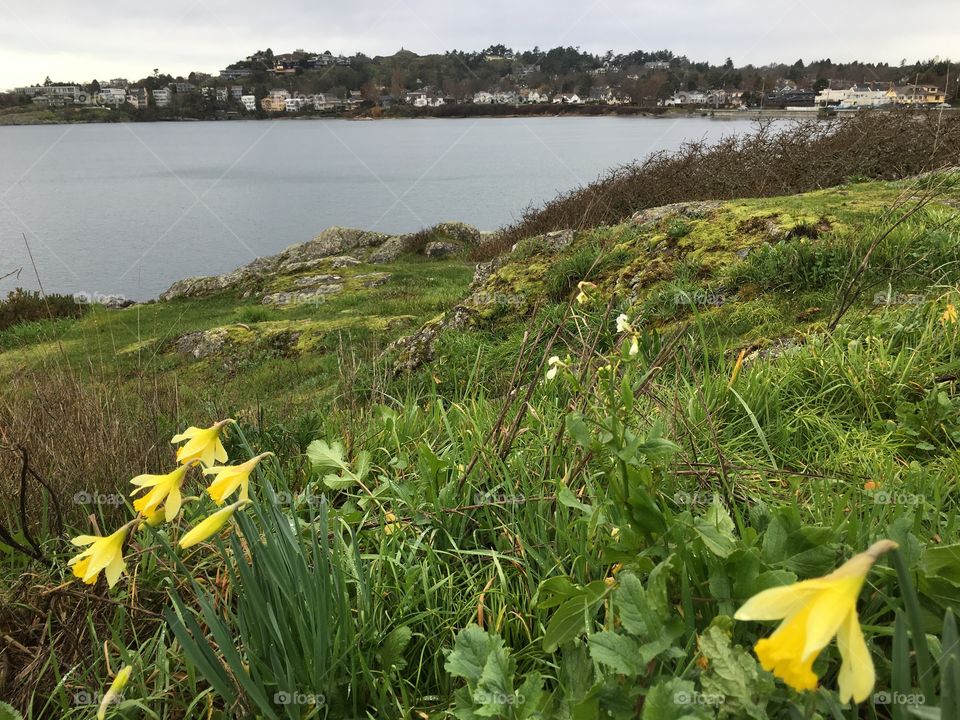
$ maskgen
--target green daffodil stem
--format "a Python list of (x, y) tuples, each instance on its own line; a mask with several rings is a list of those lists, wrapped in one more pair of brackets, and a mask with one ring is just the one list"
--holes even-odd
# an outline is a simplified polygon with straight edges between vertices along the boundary
[(925, 697), (931, 698), (936, 697), (935, 686), (930, 652), (921, 616), (919, 600), (912, 578), (901, 550), (896, 549), (891, 552), (892, 563), (897, 573), (903, 599), (906, 617), (908, 621), (915, 651), (918, 676), (918, 683)]

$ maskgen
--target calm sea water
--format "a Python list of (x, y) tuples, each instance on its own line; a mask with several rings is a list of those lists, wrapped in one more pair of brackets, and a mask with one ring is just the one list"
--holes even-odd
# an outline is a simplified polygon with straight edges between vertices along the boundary
[(176, 280), (188, 276), (220, 273), (310, 238), (328, 226), (341, 225), (391, 232), (416, 230), (442, 220), (460, 220), (489, 231), (513, 221), (527, 207), (595, 179), (607, 169), (693, 139), (714, 139), (751, 130), (747, 119), (559, 118), (375, 121), (295, 121), (0, 127), (0, 276), (22, 266), (20, 277), (0, 280), (0, 293), (18, 286), (37, 288), (34, 265), (47, 292), (115, 293), (139, 300), (154, 297)]

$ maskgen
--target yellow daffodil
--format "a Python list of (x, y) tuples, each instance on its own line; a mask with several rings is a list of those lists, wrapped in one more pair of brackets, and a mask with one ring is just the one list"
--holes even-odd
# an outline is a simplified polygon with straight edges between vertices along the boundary
[(187, 442), (177, 450), (176, 457), (177, 461), (182, 464), (187, 464), (193, 461), (199, 461), (206, 467), (210, 467), (216, 462), (224, 463), (229, 459), (220, 439), (220, 431), (227, 423), (234, 422), (228, 419), (216, 423), (207, 429), (192, 427), (170, 439), (172, 444), (177, 444), (186, 440)]
[(620, 314), (616, 319), (616, 331), (619, 333), (632, 333), (633, 331), (632, 325), (630, 323), (626, 314)]
[(233, 466), (215, 466), (204, 470), (204, 475), (214, 475), (215, 477), (207, 489), (208, 493), (215, 502), (220, 505), (239, 488), (240, 490), (239, 499), (244, 500), (249, 500), (249, 475), (262, 459), (273, 454), (267, 451), (241, 464)]
[(249, 504), (249, 500), (240, 500), (219, 510), (204, 519), (182, 537), (178, 543), (180, 547), (185, 549), (209, 539), (223, 528), (236, 510)]
[(958, 321), (958, 313), (955, 307), (952, 303), (948, 303), (941, 317), (941, 321), (944, 325), (949, 324), (956, 324)]
[(874, 667), (859, 624), (856, 603), (867, 574), (880, 556), (898, 546), (892, 540), (882, 540), (873, 544), (866, 552), (857, 554), (836, 570), (826, 576), (766, 590), (749, 599), (734, 615), (738, 621), (783, 620), (772, 636), (757, 641), (755, 651), (761, 665), (798, 691), (815, 690), (819, 681), (811, 667), (819, 653), (835, 635), (842, 660), (838, 681), (840, 700), (845, 703), (852, 698), (857, 703), (864, 701), (872, 690), (875, 678)]
[(162, 475), (156, 475), (146, 474), (135, 477), (129, 482), (139, 487), (130, 494), (134, 495), (150, 487), (146, 494), (134, 501), (133, 508), (151, 520), (156, 521), (155, 512), (163, 506), (165, 521), (170, 522), (176, 517), (180, 510), (182, 502), (181, 487), (192, 463), (180, 466), (168, 474)]
[(71, 540), (72, 544), (79, 547), (89, 546), (67, 562), (73, 567), (73, 574), (87, 584), (95, 584), (101, 571), (104, 571), (110, 588), (114, 586), (127, 567), (123, 555), (123, 547), (131, 526), (137, 521), (132, 521), (112, 534), (107, 536), (80, 535)]
[(104, 720), (108, 708), (112, 703), (117, 702), (121, 699), (121, 694), (128, 682), (132, 671), (132, 667), (128, 665), (122, 668), (117, 674), (106, 693), (104, 695), (99, 706), (97, 714), (97, 720)]
[(581, 305), (582, 305), (590, 301), (590, 296), (587, 291), (595, 289), (596, 285), (593, 283), (585, 281), (580, 281), (577, 286), (579, 291), (576, 297), (576, 302)]

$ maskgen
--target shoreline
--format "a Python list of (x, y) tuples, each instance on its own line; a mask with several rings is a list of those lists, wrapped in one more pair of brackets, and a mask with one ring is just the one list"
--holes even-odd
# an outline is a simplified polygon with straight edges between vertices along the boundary
[[(0, 127), (51, 125), (148, 123), (153, 122), (224, 122), (247, 121), (341, 120), (360, 121), (506, 118), (567, 117), (589, 118), (594, 117), (688, 119), (696, 118), (733, 119), (825, 119), (853, 115), (859, 111), (827, 111), (819, 108), (799, 109), (755, 109), (743, 110), (728, 108), (653, 108), (641, 106), (550, 105), (509, 106), (499, 105), (452, 105), (439, 108), (413, 108), (405, 107), (382, 110), (378, 108), (366, 108), (358, 112), (267, 114), (262, 112), (231, 116), (206, 117), (160, 116), (141, 117), (124, 113), (118, 118), (115, 110), (83, 108), (67, 108), (57, 112), (47, 109), (40, 110), (0, 113)], [(908, 110), (872, 109), (871, 112), (960, 113), (960, 107)], [(75, 113), (78, 117), (70, 117), (70, 113)]]

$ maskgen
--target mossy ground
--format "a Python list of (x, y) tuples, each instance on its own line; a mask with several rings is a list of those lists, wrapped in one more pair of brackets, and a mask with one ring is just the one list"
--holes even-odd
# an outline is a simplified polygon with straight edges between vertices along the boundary
[[(345, 279), (343, 292), (306, 302), (275, 306), (262, 305), (258, 298), (243, 299), (236, 291), (212, 297), (149, 303), (117, 311), (95, 307), (83, 319), (18, 327), (0, 335), (0, 377), (11, 380), (51, 364), (66, 366), (98, 380), (139, 381), (147, 377), (175, 378), (189, 400), (241, 409), (259, 404), (269, 408), (296, 408), (335, 396), (340, 362), (339, 349), (346, 346), (357, 363), (371, 362), (389, 342), (416, 329), (421, 323), (451, 307), (460, 298), (472, 275), (472, 266), (461, 260), (433, 261), (408, 257), (388, 266), (360, 266), (332, 271)], [(223, 328), (227, 339), (221, 351), (199, 360), (177, 351), (174, 342), (188, 333)], [(328, 272), (323, 269), (272, 279), (270, 291), (293, 290), (298, 277)], [(390, 273), (390, 279), (376, 287), (364, 287), (356, 275)]]

